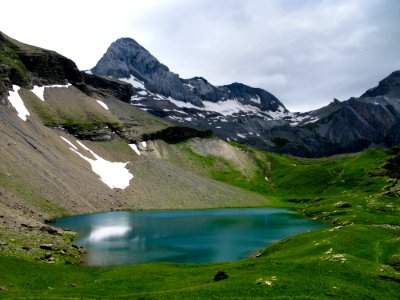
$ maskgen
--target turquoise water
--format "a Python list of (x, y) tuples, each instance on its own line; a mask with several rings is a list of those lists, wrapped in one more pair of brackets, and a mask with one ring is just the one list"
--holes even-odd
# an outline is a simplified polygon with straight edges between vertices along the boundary
[(253, 255), (258, 249), (266, 247), (288, 236), (307, 231), (325, 227), (321, 223), (304, 218), (289, 210), (283, 209), (263, 208), (247, 209), (186, 210), (172, 211), (115, 212), (81, 215), (57, 219), (52, 225), (76, 231), (79, 235), (75, 243), (86, 248), (88, 252), (85, 258), (87, 265), (106, 266), (165, 261), (170, 262), (204, 262), (233, 261)]

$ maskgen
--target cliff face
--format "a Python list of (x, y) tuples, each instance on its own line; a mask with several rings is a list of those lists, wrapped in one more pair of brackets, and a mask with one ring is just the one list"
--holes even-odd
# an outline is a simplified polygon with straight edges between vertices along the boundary
[(28, 87), (34, 84), (39, 85), (64, 84), (68, 82), (75, 83), (81, 83), (83, 79), (82, 75), (73, 61), (55, 52), (37, 47), (28, 45), (15, 40), (0, 32), (0, 61), (1, 91), (4, 95), (5, 90), (12, 84)]
[(392, 73), (387, 77), (381, 81), (380, 81), (378, 86), (370, 89), (364, 93), (361, 97), (362, 98), (367, 98), (379, 96), (385, 96), (391, 98), (400, 98), (400, 70)]
[(5, 97), (13, 84), (24, 87), (30, 88), (35, 85), (41, 86), (59, 84), (63, 85), (69, 83), (74, 85), (83, 91), (88, 94), (95, 93), (110, 94), (128, 103), (133, 93), (132, 86), (123, 82), (113, 80), (109, 78), (104, 78), (95, 76), (79, 71), (75, 63), (71, 60), (53, 51), (25, 44), (11, 38), (0, 31), (0, 96)]

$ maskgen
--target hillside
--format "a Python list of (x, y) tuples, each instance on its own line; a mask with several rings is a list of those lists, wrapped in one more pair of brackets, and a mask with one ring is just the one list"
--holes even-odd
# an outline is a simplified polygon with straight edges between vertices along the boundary
[[(210, 132), (182, 126), (177, 127), (128, 103), (135, 90), (131, 85), (115, 80), (79, 72), (73, 62), (54, 52), (23, 44), (0, 33), (2, 92), (0, 96), (0, 196), (0, 297), (5, 299), (28, 298), (34, 299), (115, 298), (253, 298), (286, 298), (291, 297), (321, 299), (329, 297), (360, 299), (397, 299), (400, 289), (400, 262), (399, 147), (372, 149), (356, 154), (314, 159), (299, 158), (267, 152), (236, 143), (221, 140)], [(289, 207), (307, 217), (324, 221), (329, 227), (288, 238), (260, 251), (253, 257), (230, 263), (183, 264), (157, 263), (109, 268), (95, 268), (82, 265), (85, 250), (72, 244), (76, 233), (46, 225), (47, 220), (61, 216), (115, 210), (129, 210), (234, 207), (266, 207)], [(223, 269), (229, 276), (226, 280), (214, 281), (215, 273)], [(47, 72), (45, 68), (57, 68), (56, 73)], [(38, 63), (43, 70), (35, 70)]]

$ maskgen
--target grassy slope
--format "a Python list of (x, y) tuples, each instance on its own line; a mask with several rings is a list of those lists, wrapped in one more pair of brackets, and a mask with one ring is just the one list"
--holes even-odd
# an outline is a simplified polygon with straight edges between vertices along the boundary
[[(388, 178), (376, 175), (393, 150), (369, 150), (358, 155), (326, 158), (317, 160), (299, 159), (269, 153), (265, 153), (240, 146), (260, 167), (253, 175), (245, 177), (226, 160), (216, 157), (203, 157), (192, 152), (184, 142), (178, 146), (199, 173), (207, 174), (216, 179), (248, 189), (255, 190), (276, 200), (277, 205), (295, 207), (305, 214), (331, 223), (345, 225), (306, 233), (286, 239), (260, 252), (260, 256), (233, 263), (209, 264), (169, 264), (161, 263), (101, 269), (61, 265), (49, 266), (5, 256), (0, 257), (0, 285), (6, 288), (1, 295), (9, 298), (28, 297), (44, 298), (73, 297), (154, 298), (219, 298), (223, 297), (246, 298), (252, 297), (275, 298), (296, 297), (302, 299), (324, 298), (331, 296), (356, 299), (397, 299), (400, 292), (400, 277), (395, 268), (400, 265), (400, 231), (398, 227), (388, 225), (400, 225), (398, 199), (389, 191), (397, 187), (396, 182)], [(215, 282), (211, 279), (219, 269), (225, 270), (230, 276), (227, 280)], [(265, 185), (265, 174), (269, 184)]]

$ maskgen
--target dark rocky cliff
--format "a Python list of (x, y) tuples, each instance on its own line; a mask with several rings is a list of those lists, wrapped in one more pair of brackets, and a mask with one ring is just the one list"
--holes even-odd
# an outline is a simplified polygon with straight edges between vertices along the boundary
[(113, 80), (109, 78), (99, 77), (81, 72), (73, 61), (53, 51), (25, 44), (18, 41), (0, 32), (0, 96), (5, 97), (13, 84), (25, 87), (30, 88), (34, 85), (46, 85), (71, 83), (84, 92), (90, 95), (94, 92), (112, 95), (125, 102), (129, 102), (133, 92), (132, 86), (123, 82)]
[(3, 93), (8, 89), (11, 84), (15, 84), (26, 87), (35, 84), (39, 85), (60, 84), (64, 84), (68, 81), (72, 83), (82, 83), (83, 77), (73, 61), (61, 55), (56, 52), (29, 45), (17, 41), (0, 32), (0, 66), (1, 86), (0, 88)]
[(361, 96), (363, 98), (381, 96), (386, 96), (392, 98), (400, 98), (400, 70), (392, 73), (387, 77), (381, 81), (380, 81), (378, 86), (371, 89), (370, 89)]

